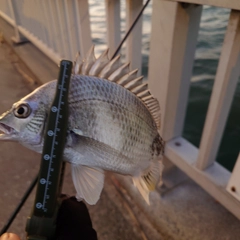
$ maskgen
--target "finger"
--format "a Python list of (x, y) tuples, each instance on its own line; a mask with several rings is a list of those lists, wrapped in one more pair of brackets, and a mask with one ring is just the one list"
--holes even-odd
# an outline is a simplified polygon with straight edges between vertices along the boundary
[(20, 240), (20, 239), (16, 234), (12, 233), (7, 233), (3, 234), (0, 238), (0, 240)]

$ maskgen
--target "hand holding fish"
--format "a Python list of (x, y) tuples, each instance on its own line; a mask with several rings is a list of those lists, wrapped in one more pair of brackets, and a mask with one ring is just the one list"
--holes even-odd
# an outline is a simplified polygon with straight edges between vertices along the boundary
[[(62, 196), (63, 201), (59, 210), (57, 219), (56, 224), (56, 230), (55, 239), (67, 240), (72, 239), (77, 239), (81, 238), (82, 239), (97, 240), (97, 232), (93, 229), (92, 224), (89, 213), (86, 206), (83, 202), (78, 202), (75, 197), (70, 197)], [(19, 236), (13, 233), (4, 233), (0, 238), (0, 240), (20, 240)]]
[(7, 233), (3, 234), (0, 238), (0, 240), (20, 240), (19, 236), (13, 233)]
[[(76, 60), (71, 80), (68, 103), (69, 107), (68, 132), (64, 152), (64, 160), (71, 163), (73, 180), (79, 200), (83, 199), (90, 204), (94, 204), (99, 200), (104, 183), (104, 171), (111, 171), (132, 176), (134, 184), (139, 190), (144, 199), (149, 203), (149, 192), (154, 190), (161, 176), (162, 168), (161, 158), (164, 148), (164, 143), (159, 133), (160, 125), (160, 110), (158, 102), (149, 92), (147, 83), (142, 83), (142, 77), (136, 77), (137, 70), (129, 71), (129, 64), (121, 65), (119, 56), (110, 61), (108, 57), (108, 49), (96, 59), (93, 46), (84, 60), (79, 54)], [(0, 116), (0, 140), (9, 140), (16, 141), (37, 152), (42, 153), (45, 130), (49, 110), (56, 87), (56, 79), (40, 87), (13, 105), (11, 109)]]

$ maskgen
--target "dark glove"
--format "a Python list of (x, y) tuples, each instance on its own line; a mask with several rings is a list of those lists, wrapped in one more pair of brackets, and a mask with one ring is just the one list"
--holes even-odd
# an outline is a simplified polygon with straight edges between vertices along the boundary
[(92, 228), (92, 224), (88, 210), (86, 206), (83, 202), (78, 202), (75, 197), (71, 197), (64, 200), (63, 201), (61, 205), (59, 210), (57, 219), (56, 238), (58, 240), (93, 240), (97, 240), (97, 236), (96, 231)]

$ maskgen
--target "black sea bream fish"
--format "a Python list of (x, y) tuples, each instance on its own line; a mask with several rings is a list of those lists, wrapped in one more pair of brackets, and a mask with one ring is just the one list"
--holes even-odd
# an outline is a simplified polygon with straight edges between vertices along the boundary
[[(120, 65), (119, 56), (111, 61), (108, 58), (108, 49), (96, 60), (93, 46), (85, 59), (77, 58), (71, 79), (69, 94), (69, 108), (68, 131), (64, 152), (64, 160), (71, 163), (73, 180), (77, 193), (77, 199), (83, 199), (90, 204), (95, 204), (99, 199), (104, 183), (104, 170), (132, 176), (134, 184), (149, 204), (149, 191), (153, 191), (161, 176), (161, 158), (163, 151), (163, 141), (159, 134), (160, 122), (160, 110), (158, 102), (149, 92), (147, 83), (142, 83), (142, 77), (136, 77), (137, 70), (129, 72), (129, 64)], [(40, 87), (14, 104), (11, 109), (0, 116), (0, 140), (13, 140), (37, 152), (42, 153), (43, 141), (48, 112), (54, 96), (56, 87), (56, 79)]]

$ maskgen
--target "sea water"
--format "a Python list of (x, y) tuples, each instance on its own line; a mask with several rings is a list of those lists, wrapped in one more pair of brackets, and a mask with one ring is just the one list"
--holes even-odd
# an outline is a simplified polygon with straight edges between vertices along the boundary
[[(221, 50), (230, 12), (228, 9), (206, 6), (204, 6), (202, 14), (196, 50), (190, 90), (183, 135), (186, 139), (196, 146), (199, 147), (202, 132), (214, 81)], [(240, 106), (240, 83), (238, 83), (229, 115), (226, 126), (217, 157), (217, 161), (231, 171), (239, 153), (240, 141), (240, 116), (239, 112)], [(92, 34), (93, 40), (96, 45), (96, 55), (100, 54), (106, 47), (106, 25), (105, 6), (103, 1), (89, 0), (90, 10)], [(143, 56), (142, 73), (147, 79), (148, 67), (149, 43), (150, 43), (152, 6), (151, 2), (144, 12), (143, 19), (142, 54)], [(125, 7), (125, 1), (121, 1), (121, 36), (123, 37), (126, 31), (125, 24), (125, 18), (126, 14)], [(124, 47), (122, 53), (124, 56)]]
[[(202, 14), (199, 33), (193, 70), (193, 74), (189, 97), (183, 136), (196, 146), (199, 147), (202, 132), (210, 98), (221, 51), (222, 46), (229, 18), (230, 10), (216, 7), (204, 6)], [(217, 157), (217, 161), (231, 171), (239, 154), (240, 140), (240, 116), (239, 112), (240, 108), (240, 82), (238, 82), (230, 111)]]

